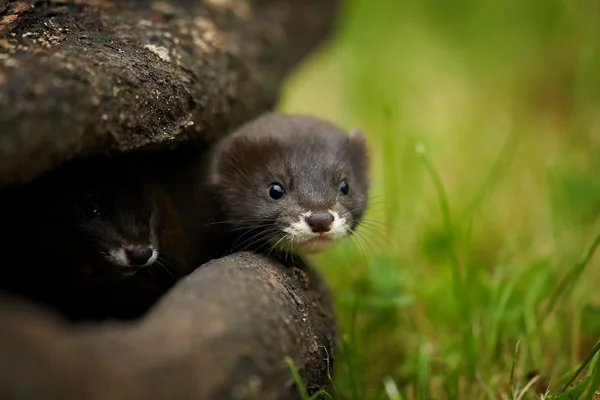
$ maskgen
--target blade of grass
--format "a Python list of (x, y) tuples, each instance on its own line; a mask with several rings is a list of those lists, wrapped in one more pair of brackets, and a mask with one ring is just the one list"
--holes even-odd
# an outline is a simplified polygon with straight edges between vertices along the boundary
[(291, 372), (299, 392), (303, 400), (309, 400), (309, 397), (303, 382), (293, 360), (289, 357), (285, 357), (285, 361), (289, 368)]
[(538, 376), (536, 376), (528, 382), (520, 392), (518, 395), (516, 400), (522, 400), (529, 390), (540, 378), (539, 374)]
[(596, 357), (592, 371), (591, 376), (591, 380), (587, 390), (586, 397), (585, 395), (586, 400), (590, 400), (594, 397), (595, 393), (600, 387), (600, 361), (598, 357)]
[(427, 400), (428, 398), (429, 385), (431, 376), (431, 364), (432, 360), (431, 349), (429, 343), (424, 343), (421, 347), (419, 352), (419, 356), (417, 366), (418, 395), (418, 399)]
[(569, 380), (558, 393), (557, 397), (562, 394), (566, 392), (569, 387), (592, 360), (598, 351), (600, 351), (600, 341), (590, 353)]
[(492, 316), (492, 325), (490, 329), (490, 336), (488, 342), (488, 365), (492, 365), (496, 355), (496, 350), (499, 343), (502, 318), (508, 307), (508, 303), (517, 284), (517, 279), (511, 282), (502, 290), (496, 305), (493, 309)]
[(453, 282), (453, 289), (458, 308), (458, 317), (462, 319), (461, 325), (467, 340), (468, 370), (470, 378), (474, 378), (476, 374), (476, 370), (478, 362), (474, 345), (473, 334), (471, 327), (471, 314), (468, 300), (464, 297), (469, 291), (465, 290), (462, 280), (458, 258), (455, 247), (454, 231), (448, 199), (442, 182), (423, 144), (418, 144), (416, 148), (416, 152), (428, 173), (434, 185), (437, 192), (439, 204), (441, 208), (443, 223), (448, 242), (447, 255), (449, 259), (452, 270)]
[(469, 203), (462, 213), (462, 219), (467, 218), (471, 218), (474, 213), (479, 209), (487, 197), (491, 194), (498, 183), (504, 169), (512, 160), (518, 146), (518, 141), (521, 136), (517, 133), (515, 133), (516, 129), (513, 129), (513, 133), (509, 134), (487, 177), (480, 186), (480, 189), (474, 198)]
[(539, 341), (538, 324), (536, 321), (535, 312), (534, 308), (527, 305), (523, 308), (522, 317), (522, 321), (525, 329), (526, 343), (526, 347), (527, 351), (524, 360), (524, 365), (528, 368), (535, 366), (538, 368), (544, 368), (542, 352)]
[(516, 389), (515, 390), (514, 377), (516, 364), (518, 355), (518, 351), (520, 343), (520, 340), (518, 340), (516, 345), (511, 367), (509, 383), (510, 389), (510, 400), (514, 400), (514, 396)]
[(551, 296), (549, 302), (546, 307), (540, 315), (539, 321), (543, 324), (561, 297), (565, 295), (585, 270), (600, 243), (600, 232), (595, 238), (593, 242), (584, 255), (581, 261), (578, 262), (565, 276)]
[(401, 394), (400, 394), (396, 384), (390, 377), (387, 377), (383, 379), (383, 385), (384, 387), (389, 400), (403, 400), (403, 398)]
[(289, 357), (285, 357), (285, 361), (289, 368), (292, 374), (297, 387), (301, 396), (303, 400), (313, 400), (317, 399), (322, 396), (331, 399), (333, 398), (324, 390), (320, 390), (316, 392), (311, 396), (308, 395), (306, 388), (302, 379), (297, 369), (293, 360)]
[(567, 371), (561, 374), (551, 386), (551, 389), (561, 387), (565, 384), (562, 382), (567, 382), (578, 368), (580, 367), (576, 366), (571, 368)]

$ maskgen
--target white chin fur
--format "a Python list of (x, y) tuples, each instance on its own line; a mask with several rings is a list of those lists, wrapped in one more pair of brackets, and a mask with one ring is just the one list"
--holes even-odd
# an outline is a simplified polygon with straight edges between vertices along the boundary
[(316, 253), (324, 250), (340, 239), (348, 235), (349, 227), (346, 218), (341, 218), (337, 212), (329, 210), (334, 219), (332, 223), (331, 228), (328, 232), (316, 233), (312, 231), (306, 220), (312, 213), (311, 211), (301, 214), (298, 218), (298, 220), (282, 230), (287, 234), (286, 239), (280, 241), (276, 246), (281, 249), (287, 251), (311, 253)]
[(146, 266), (152, 265), (157, 259), (159, 255), (159, 252), (155, 249), (152, 250), (152, 255), (151, 257), (146, 264), (142, 265), (145, 267)]
[(121, 248), (117, 249), (108, 251), (108, 255), (105, 257), (109, 260), (108, 261), (116, 265), (123, 267), (131, 267), (127, 258), (125, 251), (125, 249)]

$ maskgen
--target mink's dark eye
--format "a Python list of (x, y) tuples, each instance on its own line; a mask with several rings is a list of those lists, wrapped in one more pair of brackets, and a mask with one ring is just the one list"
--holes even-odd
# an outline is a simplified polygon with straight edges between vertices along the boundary
[(101, 217), (101, 214), (99, 208), (94, 205), (89, 205), (86, 210), (88, 217), (92, 218), (96, 218), (96, 219)]
[(285, 195), (285, 190), (281, 184), (277, 183), (273, 183), (269, 186), (268, 193), (271, 199), (278, 200), (284, 197)]
[(342, 194), (347, 195), (349, 191), (349, 185), (346, 179), (343, 179), (339, 185), (339, 190)]
[(100, 209), (96, 202), (89, 198), (89, 195), (85, 207), (85, 211), (88, 218), (93, 219), (97, 219), (101, 218), (101, 214)]

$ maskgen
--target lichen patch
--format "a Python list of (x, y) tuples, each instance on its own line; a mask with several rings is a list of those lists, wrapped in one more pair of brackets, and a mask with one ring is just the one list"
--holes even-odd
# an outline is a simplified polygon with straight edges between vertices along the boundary
[(159, 46), (151, 44), (148, 44), (144, 46), (144, 47), (149, 50), (156, 55), (162, 60), (166, 62), (171, 62), (171, 59), (169, 55), (168, 49), (162, 46)]

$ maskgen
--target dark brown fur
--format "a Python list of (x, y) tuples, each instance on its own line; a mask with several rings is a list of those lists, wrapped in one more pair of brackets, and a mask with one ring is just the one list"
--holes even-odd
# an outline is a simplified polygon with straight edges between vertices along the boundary
[[(202, 143), (191, 144), (175, 154), (176, 172), (169, 171), (161, 176), (161, 186), (166, 188), (180, 215), (190, 244), (191, 267), (197, 267), (212, 259), (243, 249), (264, 253), (277, 253), (287, 262), (291, 254), (275, 251), (268, 239), (277, 237), (285, 226), (306, 210), (319, 211), (334, 209), (348, 219), (350, 232), (358, 226), (366, 207), (369, 182), (367, 176), (368, 160), (363, 134), (357, 129), (350, 134), (333, 124), (314, 117), (295, 115), (267, 114), (242, 126), (212, 146)], [(275, 181), (285, 185), (289, 193), (283, 201), (274, 202), (267, 195), (268, 186)], [(340, 196), (338, 187), (341, 178), (346, 178), (351, 186), (348, 195)]]
[[(181, 276), (187, 272), (186, 240), (168, 196), (147, 175), (145, 167), (133, 161), (111, 160), (110, 164), (105, 162), (77, 162), (58, 169), (30, 185), (4, 196), (1, 209), (4, 226), (0, 240), (2, 279), (0, 285), (2, 289), (18, 293), (55, 309), (69, 319), (133, 318), (140, 315)], [(159, 262), (164, 268), (156, 264), (146, 267), (140, 267), (133, 276), (123, 275), (124, 267), (110, 262), (104, 255), (107, 248), (118, 248), (124, 240), (133, 245), (148, 245), (151, 224), (156, 233), (156, 245), (160, 255)], [(97, 208), (99, 212), (98, 216), (89, 212)]]
[[(209, 189), (221, 210), (220, 223), (225, 222), (229, 229), (237, 232), (234, 249), (239, 250), (247, 248), (270, 253), (272, 245), (285, 236), (284, 229), (308, 211), (319, 212), (335, 211), (348, 220), (349, 234), (358, 226), (367, 205), (369, 182), (367, 175), (368, 167), (367, 151), (362, 133), (357, 129), (349, 134), (336, 125), (314, 117), (298, 115), (267, 114), (243, 126), (217, 144), (210, 154), (206, 172)], [(275, 201), (268, 196), (269, 185), (276, 181), (285, 187), (286, 195), (283, 199)], [(342, 179), (347, 179), (350, 189), (347, 195), (340, 194), (339, 185)], [(291, 239), (290, 252), (295, 253), (294, 242)]]

